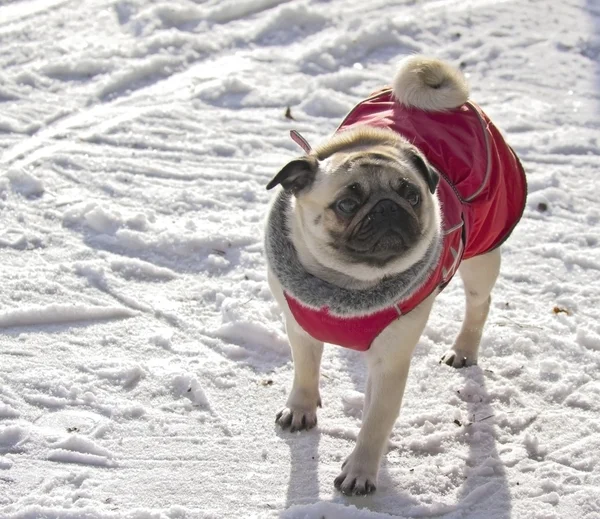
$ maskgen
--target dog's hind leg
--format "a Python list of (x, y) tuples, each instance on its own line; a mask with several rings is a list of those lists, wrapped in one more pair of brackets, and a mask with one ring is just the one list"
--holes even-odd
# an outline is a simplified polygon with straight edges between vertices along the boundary
[(483, 330), (489, 311), (491, 300), (491, 293), (499, 272), (501, 260), (500, 249), (495, 249), (489, 253), (466, 260), (461, 264), (459, 271), (464, 284), (466, 303), (465, 317), (460, 331), (451, 349), (442, 356), (441, 361), (456, 368), (473, 365), (477, 363), (479, 347)]

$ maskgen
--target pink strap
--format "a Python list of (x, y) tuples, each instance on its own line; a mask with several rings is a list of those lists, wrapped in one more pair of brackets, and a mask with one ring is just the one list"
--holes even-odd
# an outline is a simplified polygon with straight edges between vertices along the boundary
[(294, 142), (300, 146), (307, 154), (311, 152), (312, 150), (311, 146), (305, 138), (301, 136), (301, 134), (295, 130), (291, 130), (290, 132), (290, 136)]

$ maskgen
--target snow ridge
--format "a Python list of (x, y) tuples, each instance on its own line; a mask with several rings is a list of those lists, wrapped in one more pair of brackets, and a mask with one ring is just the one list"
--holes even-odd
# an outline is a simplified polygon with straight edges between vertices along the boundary
[(67, 305), (56, 304), (43, 307), (35, 306), (8, 311), (0, 312), (0, 328), (5, 328), (21, 326), (34, 326), (75, 322), (104, 319), (117, 319), (133, 317), (136, 313), (126, 308), (118, 307), (98, 307), (79, 305)]

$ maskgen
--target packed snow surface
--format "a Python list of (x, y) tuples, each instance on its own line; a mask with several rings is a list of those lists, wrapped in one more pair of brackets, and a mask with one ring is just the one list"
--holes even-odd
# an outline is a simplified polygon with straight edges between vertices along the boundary
[[(4, 0), (0, 5), (0, 513), (2, 519), (358, 518), (599, 519), (600, 510), (600, 3), (595, 0)], [(357, 440), (366, 376), (360, 354), (337, 347), (326, 347), (321, 380), (323, 403), (318, 427), (307, 433), (281, 432), (273, 422), (292, 381), (293, 368), (281, 316), (267, 288), (261, 230), (272, 194), (263, 187), (285, 162), (302, 152), (287, 136), (295, 128), (314, 144), (328, 136), (355, 102), (391, 81), (398, 58), (417, 52), (444, 58), (461, 67), (472, 85), (472, 95), (505, 133), (527, 170), (530, 194), (524, 218), (504, 248), (503, 264), (477, 366), (457, 371), (437, 363), (459, 330), (463, 309), (462, 286), (457, 277), (440, 297), (414, 357), (402, 411), (391, 436), (374, 496), (350, 499), (334, 491), (333, 480)]]

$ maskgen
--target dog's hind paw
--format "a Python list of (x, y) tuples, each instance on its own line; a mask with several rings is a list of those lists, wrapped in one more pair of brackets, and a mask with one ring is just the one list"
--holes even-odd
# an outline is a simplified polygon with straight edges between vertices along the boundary
[(453, 349), (450, 349), (442, 356), (439, 362), (440, 364), (444, 363), (455, 368), (459, 368), (471, 366), (477, 364), (477, 358), (465, 352), (458, 351)]

